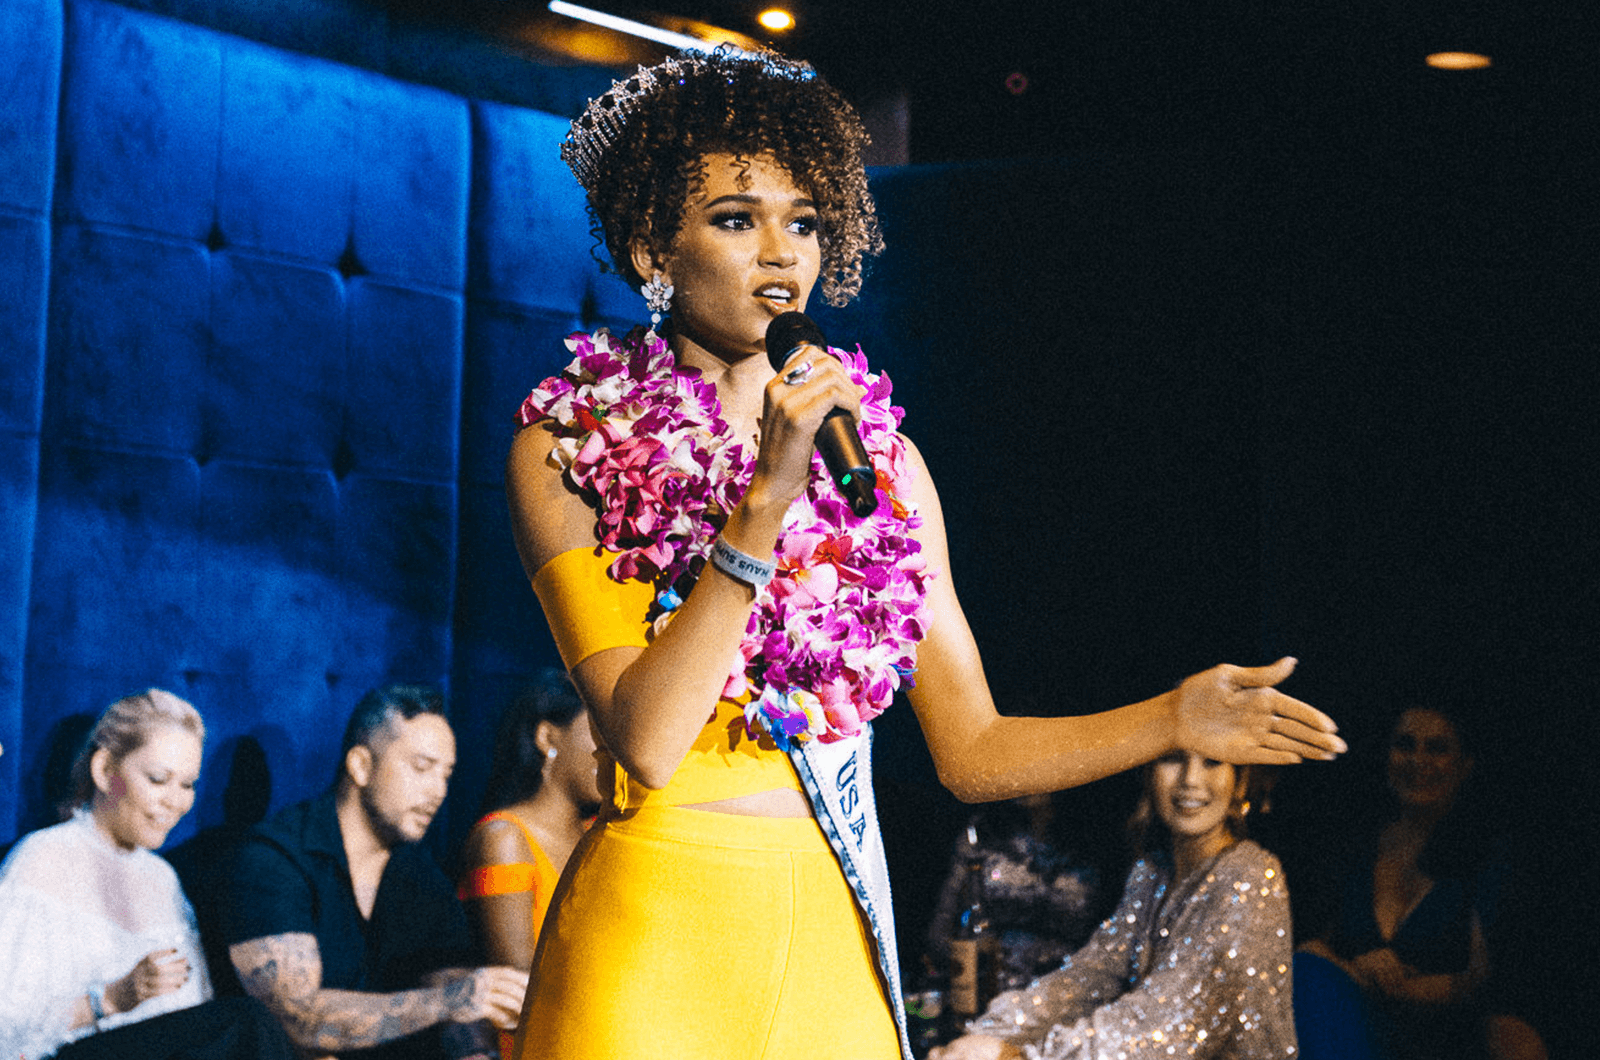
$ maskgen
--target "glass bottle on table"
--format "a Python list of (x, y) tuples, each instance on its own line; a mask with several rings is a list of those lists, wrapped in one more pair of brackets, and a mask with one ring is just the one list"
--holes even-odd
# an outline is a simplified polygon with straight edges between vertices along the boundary
[(967, 861), (959, 902), (959, 910), (949, 945), (949, 976), (944, 1008), (949, 1017), (948, 1038), (964, 1033), (966, 1023), (985, 1011), (997, 992), (999, 955), (999, 941), (984, 905), (984, 861), (976, 856)]

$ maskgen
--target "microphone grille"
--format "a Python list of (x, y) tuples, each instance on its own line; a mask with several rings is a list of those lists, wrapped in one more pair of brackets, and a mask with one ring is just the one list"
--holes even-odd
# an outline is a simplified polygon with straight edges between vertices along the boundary
[(817, 325), (802, 312), (790, 311), (779, 315), (770, 322), (765, 335), (765, 343), (770, 363), (775, 371), (781, 371), (788, 358), (797, 347), (808, 344), (826, 349), (826, 341)]

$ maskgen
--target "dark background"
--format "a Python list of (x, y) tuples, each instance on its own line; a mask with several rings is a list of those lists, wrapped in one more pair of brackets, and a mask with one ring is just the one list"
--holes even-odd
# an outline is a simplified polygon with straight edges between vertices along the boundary
[[(1514, 851), (1525, 946), (1540, 956), (1513, 971), (1544, 993), (1551, 1046), (1578, 1051), (1563, 976), (1585, 966), (1594, 943), (1595, 799), (1587, 779), (1594, 746), (1595, 470), (1596, 25), (1588, 6), (1491, 4), (922, 4), (913, 18), (879, 5), (803, 37), (819, 65), (863, 102), (904, 92), (913, 162), (1037, 159), (989, 180), (981, 169), (954, 172), (938, 202), (896, 203), (886, 258), (862, 309), (888, 287), (908, 330), (867, 344), (913, 358), (898, 374), (908, 422), (945, 492), (956, 576), (1001, 705), (1083, 712), (1130, 700), (1217, 660), (1262, 661), (1290, 652), (1303, 662), (1287, 689), (1336, 716), (1355, 749), (1344, 763), (1285, 771), (1261, 826), (1308, 896), (1382, 805), (1381, 759), (1388, 723), (1405, 704), (1436, 704), (1462, 717), (1478, 755), (1471, 802), (1485, 846)], [(1133, 785), (1123, 777), (1072, 795), (1086, 850), (1106, 852)], [(946, 226), (960, 262), (896, 259), (897, 226)], [(1434, 71), (1421, 58), (1443, 48), (1482, 51), (1494, 60), (1486, 71)], [(967, 430), (930, 438), (917, 430), (928, 406), (960, 406)], [(913, 743), (904, 713), (879, 727)]]

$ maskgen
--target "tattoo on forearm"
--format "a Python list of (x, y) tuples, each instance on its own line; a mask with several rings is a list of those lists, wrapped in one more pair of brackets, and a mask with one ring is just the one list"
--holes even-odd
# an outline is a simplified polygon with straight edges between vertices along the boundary
[[(260, 938), (232, 946), (229, 952), (246, 992), (261, 1001), (277, 1016), (294, 1042), (304, 1048), (329, 1051), (368, 1047), (403, 1037), (445, 1020), (455, 1007), (450, 998), (460, 979), (442, 989), (432, 988), (380, 994), (321, 988), (321, 962), (315, 936), (301, 932)], [(467, 1001), (471, 996), (471, 978), (467, 977)]]
[(443, 995), (446, 1010), (452, 1014), (467, 1011), (473, 1000), (476, 987), (476, 978), (470, 975), (453, 977), (444, 984)]

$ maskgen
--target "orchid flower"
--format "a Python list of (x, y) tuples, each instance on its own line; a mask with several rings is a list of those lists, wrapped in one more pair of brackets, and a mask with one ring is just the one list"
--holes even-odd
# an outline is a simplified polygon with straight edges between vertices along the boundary
[[(837, 494), (818, 455), (810, 485), (789, 509), (776, 547), (777, 576), (757, 594), (746, 632), (723, 689), (724, 698), (746, 701), (745, 726), (751, 734), (765, 732), (783, 748), (814, 737), (827, 742), (852, 736), (887, 707), (898, 689), (911, 686), (917, 645), (925, 631), (926, 559), (913, 535), (922, 519), (905, 500), (912, 471), (906, 445), (896, 432), (904, 411), (890, 403), (892, 387), (886, 374), (872, 374), (862, 352), (831, 350), (865, 392), (860, 429), (884, 495), (872, 516), (857, 518)], [(545, 380), (525, 399), (516, 416), (520, 426), (552, 420), (555, 440), (549, 459), (598, 509), (597, 535), (603, 549), (616, 554), (608, 569), (613, 579), (646, 581), (657, 590), (656, 633), (665, 626), (679, 600), (673, 587), (702, 567), (719, 531), (754, 475), (755, 453), (732, 439), (713, 387), (696, 370), (678, 367), (664, 339), (638, 328), (620, 340), (603, 329), (566, 339), (574, 360), (561, 375)]]

